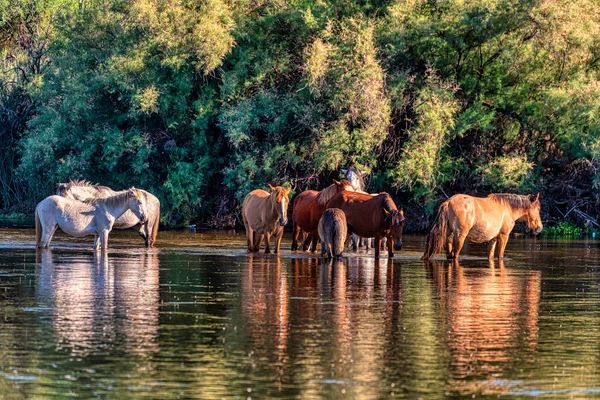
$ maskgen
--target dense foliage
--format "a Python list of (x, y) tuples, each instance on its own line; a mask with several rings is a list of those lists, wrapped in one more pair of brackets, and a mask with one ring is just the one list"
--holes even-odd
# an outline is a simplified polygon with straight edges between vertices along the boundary
[(155, 193), (163, 203), (164, 222), (172, 226), (194, 220), (217, 227), (235, 224), (239, 202), (250, 189), (271, 184), (291, 184), (295, 191), (324, 186), (345, 167), (353, 164), (368, 172), (369, 191), (391, 191), (413, 217), (431, 215), (437, 202), (456, 192), (483, 193), (493, 191), (542, 192), (546, 216), (559, 218), (574, 206), (582, 212), (570, 214), (597, 218), (600, 199), (600, 5), (594, 0), (561, 1), (545, 0), (403, 0), (373, 1), (241, 0), (0, 0), (0, 147), (0, 206), (4, 211), (30, 210), (40, 199), (53, 192), (56, 181), (85, 179), (118, 188), (138, 185)]

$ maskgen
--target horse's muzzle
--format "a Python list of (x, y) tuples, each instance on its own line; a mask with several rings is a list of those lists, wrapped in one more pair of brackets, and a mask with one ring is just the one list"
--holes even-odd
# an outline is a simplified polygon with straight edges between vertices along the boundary
[(279, 219), (279, 223), (281, 226), (285, 226), (287, 224), (288, 220), (286, 219), (281, 218)]
[(397, 242), (395, 243), (394, 244), (394, 250), (399, 251), (401, 250), (403, 245), (402, 242)]
[(543, 225), (538, 226), (533, 232), (536, 235), (540, 233), (541, 233), (542, 229), (543, 229)]

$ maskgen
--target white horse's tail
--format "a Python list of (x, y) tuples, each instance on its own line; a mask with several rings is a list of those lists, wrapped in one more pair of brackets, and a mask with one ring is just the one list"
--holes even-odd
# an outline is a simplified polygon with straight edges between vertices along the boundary
[(42, 247), (41, 242), (40, 244), (42, 233), (42, 227), (39, 219), (37, 206), (35, 212), (35, 219), (36, 239), (36, 246), (38, 247)]

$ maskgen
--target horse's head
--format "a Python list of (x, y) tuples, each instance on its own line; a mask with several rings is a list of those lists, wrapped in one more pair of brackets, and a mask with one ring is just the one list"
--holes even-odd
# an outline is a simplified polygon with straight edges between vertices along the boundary
[(402, 241), (403, 231), (405, 220), (404, 213), (402, 209), (398, 210), (392, 210), (391, 212), (384, 209), (384, 213), (386, 214), (386, 220), (390, 225), (390, 232), (394, 241), (394, 249), (398, 251), (402, 249)]
[(142, 224), (146, 222), (148, 214), (147, 209), (146, 201), (143, 192), (133, 187), (129, 189), (129, 207), (131, 211), (135, 214)]
[(72, 182), (68, 182), (70, 183), (58, 183), (57, 187), (57, 191), (56, 195), (72, 199), (74, 199), (74, 198), (71, 193), (70, 189), (72, 188)]
[(530, 195), (531, 204), (525, 216), (526, 218), (528, 227), (532, 230), (534, 234), (538, 234), (542, 231), (543, 227), (540, 215), (540, 211), (541, 205), (539, 199), (539, 192), (536, 196)]
[(365, 190), (365, 185), (363, 177), (366, 173), (366, 171), (361, 171), (356, 168), (352, 166), (346, 169), (342, 169), (342, 172), (347, 180), (349, 181), (356, 191), (361, 191)]
[(274, 187), (269, 184), (269, 187), (271, 191), (271, 197), (273, 202), (276, 203), (276, 208), (278, 216), (278, 221), (281, 226), (285, 226), (288, 223), (287, 214), (289, 204), (289, 200), (288, 196), (292, 188), (284, 188), (280, 186)]
[(355, 191), (355, 189), (351, 182), (345, 179), (341, 179), (340, 181), (333, 179), (333, 183), (335, 184), (337, 188), (337, 192), (341, 192), (341, 191), (345, 190), (353, 192)]

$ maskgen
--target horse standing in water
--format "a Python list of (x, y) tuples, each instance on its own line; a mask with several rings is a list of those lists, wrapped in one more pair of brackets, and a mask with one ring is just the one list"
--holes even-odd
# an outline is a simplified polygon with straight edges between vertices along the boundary
[(375, 258), (379, 257), (381, 240), (385, 236), (387, 239), (388, 257), (394, 257), (394, 250), (401, 250), (402, 246), (402, 234), (405, 221), (403, 210), (398, 210), (390, 195), (384, 192), (376, 196), (372, 196), (368, 194), (358, 193), (346, 191), (342, 191), (333, 197), (327, 204), (327, 208), (340, 208), (345, 214), (347, 223), (350, 231), (357, 234), (362, 237), (375, 237)]
[(291, 250), (294, 251), (298, 250), (298, 238), (301, 230), (309, 234), (304, 242), (302, 248), (303, 251), (308, 250), (310, 244), (311, 251), (316, 251), (319, 238), (318, 233), (318, 224), (328, 201), (338, 193), (342, 191), (354, 191), (352, 184), (348, 181), (343, 179), (340, 181), (333, 180), (333, 184), (329, 186), (321, 191), (309, 190), (304, 191), (295, 198), (294, 202), (292, 220), (293, 218), (293, 233)]
[(272, 193), (259, 189), (254, 190), (245, 197), (242, 206), (242, 216), (247, 236), (248, 250), (251, 253), (259, 251), (260, 244), (263, 234), (265, 238), (265, 255), (270, 253), (269, 241), (272, 235), (276, 235), (275, 254), (279, 253), (279, 250), (284, 227), (287, 223), (287, 213), (289, 202), (288, 195), (292, 188), (275, 187), (268, 185)]
[(421, 259), (426, 260), (433, 255), (445, 250), (448, 259), (457, 259), (462, 248), (465, 240), (477, 243), (488, 242), (488, 258), (493, 259), (496, 246), (498, 244), (498, 257), (502, 260), (509, 235), (517, 220), (525, 219), (529, 228), (533, 230), (535, 234), (539, 234), (543, 227), (540, 214), (539, 192), (532, 201), (530, 196), (511, 194), (491, 194), (484, 199), (462, 194), (455, 195), (440, 205), (437, 217), (432, 226), (427, 238), (426, 250)]
[[(356, 192), (361, 193), (368, 194), (372, 196), (377, 196), (377, 193), (371, 194), (365, 191), (366, 186), (364, 181), (363, 176), (366, 172), (359, 170), (351, 165), (348, 169), (341, 169), (348, 181), (350, 181)], [(356, 251), (360, 246), (361, 248), (364, 244), (365, 250), (369, 250), (370, 243), (372, 238), (363, 238), (358, 236), (358, 235), (354, 233), (350, 236), (353, 244), (353, 250)], [(385, 246), (385, 241), (388, 240), (384, 237), (382, 240), (382, 246)]]
[(347, 233), (347, 223), (344, 212), (341, 209), (331, 208), (324, 211), (318, 223), (318, 232), (321, 242), (321, 257), (325, 257), (326, 252), (329, 258), (336, 257), (341, 257), (346, 239)]
[[(145, 198), (148, 210), (147, 218), (146, 222), (141, 222), (134, 213), (128, 210), (115, 221), (113, 228), (118, 229), (125, 229), (134, 228), (144, 240), (147, 247), (153, 247), (155, 243), (159, 226), (160, 218), (160, 201), (152, 194), (144, 190), (138, 189)], [(76, 200), (83, 201), (88, 201), (92, 199), (108, 197), (122, 193), (125, 191), (117, 192), (106, 186), (97, 185), (93, 185), (86, 181), (71, 181), (68, 183), (58, 183), (57, 195)]]
[(114, 222), (129, 209), (143, 223), (147, 218), (147, 209), (144, 195), (140, 190), (132, 188), (119, 194), (105, 198), (93, 199), (83, 202), (55, 195), (47, 197), (38, 204), (35, 211), (36, 241), (36, 247), (47, 248), (58, 226), (67, 234), (78, 237), (94, 235), (94, 246), (96, 250), (100, 248), (107, 249), (108, 235), (112, 229)]

